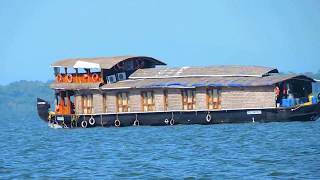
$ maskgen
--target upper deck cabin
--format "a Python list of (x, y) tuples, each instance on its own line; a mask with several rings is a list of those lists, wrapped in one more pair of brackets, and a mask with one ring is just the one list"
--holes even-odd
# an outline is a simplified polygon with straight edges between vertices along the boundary
[(75, 113), (74, 107), (75, 103), (74, 104), (75, 89), (87, 89), (96, 88), (103, 84), (110, 84), (115, 83), (121, 81), (127, 80), (130, 75), (134, 72), (139, 69), (150, 68), (154, 68), (158, 65), (167, 65), (159, 60), (150, 57), (144, 56), (116, 56), (114, 57), (83, 58), (67, 59), (55, 62), (51, 66), (54, 70), (55, 82), (50, 87), (56, 90), (56, 112), (59, 114), (71, 114)]
[(56, 114), (83, 114), (116, 113), (174, 111), (226, 110), (230, 109), (257, 108), (274, 108), (278, 106), (287, 106), (281, 102), (284, 99), (293, 99), (299, 103), (304, 103), (311, 92), (313, 79), (303, 75), (298, 75), (294, 74), (286, 75), (279, 74), (277, 69), (273, 68), (257, 66), (218, 66), (196, 67), (182, 67), (178, 68), (166, 67), (155, 67), (158, 65), (165, 65), (165, 63), (150, 57), (140, 56), (118, 56), (120, 57), (98, 58), (70, 59), (56, 62), (51, 66), (54, 68), (56, 81), (50, 86), (56, 91)]
[(113, 83), (119, 81), (126, 80), (132, 73), (138, 69), (153, 68), (157, 65), (167, 65), (160, 61), (150, 57), (142, 56), (118, 56), (116, 57), (85, 58), (71, 59), (62, 60), (55, 63), (51, 65), (54, 69), (56, 83)]

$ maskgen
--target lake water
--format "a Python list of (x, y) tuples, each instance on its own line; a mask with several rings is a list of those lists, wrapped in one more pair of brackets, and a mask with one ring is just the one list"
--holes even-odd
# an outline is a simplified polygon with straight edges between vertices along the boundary
[(69, 179), (91, 179), (95, 178), (108, 179), (123, 179), (127, 178), (144, 179), (232, 179), (244, 178), (249, 179), (291, 178), (300, 179), (320, 179), (320, 120), (313, 122), (267, 123), (232, 124), (212, 125), (187, 125), (160, 127), (95, 128), (87, 129), (52, 129), (36, 118), (32, 120), (1, 120), (0, 132), (0, 179), (9, 179), (13, 178), (22, 179), (36, 178), (43, 179), (54, 179), (58, 178)]

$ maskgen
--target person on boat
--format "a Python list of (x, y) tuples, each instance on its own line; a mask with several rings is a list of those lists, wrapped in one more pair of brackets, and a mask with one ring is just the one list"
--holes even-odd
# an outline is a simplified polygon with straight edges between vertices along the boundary
[(275, 95), (276, 101), (276, 105), (278, 108), (280, 101), (280, 96), (279, 98), (280, 94), (280, 88), (277, 86), (279, 85), (277, 85), (274, 90), (276, 97)]

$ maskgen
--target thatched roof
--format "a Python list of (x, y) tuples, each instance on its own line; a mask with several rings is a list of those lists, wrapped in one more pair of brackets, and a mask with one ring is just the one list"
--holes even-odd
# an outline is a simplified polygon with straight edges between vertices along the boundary
[(217, 66), (197, 67), (182, 67), (178, 68), (162, 67), (143, 69), (139, 69), (130, 76), (131, 79), (137, 79), (142, 78), (140, 79), (151, 78), (170, 78), (177, 77), (175, 78), (182, 77), (197, 77), (220, 76), (248, 76), (246, 77), (254, 76), (261, 77), (266, 75), (270, 73), (278, 73), (278, 70), (274, 68), (257, 66), (246, 66), (225, 65), (221, 66)]
[[(76, 67), (79, 63), (83, 65), (87, 64), (89, 67), (87, 68), (96, 67), (94, 68), (106, 69), (110, 69), (114, 66), (120, 62), (128, 60), (133, 60), (137, 59), (146, 61), (151, 63), (155, 65), (166, 65), (165, 63), (159, 60), (155, 59), (151, 57), (141, 56), (117, 56), (113, 57), (107, 57), (87, 58), (81, 58), (67, 59), (55, 62), (50, 66), (55, 67), (63, 67), (72, 68)], [(80, 68), (84, 68), (86, 67), (82, 67)]]
[(223, 77), (219, 76), (213, 77), (195, 77), (173, 78), (151, 79), (139, 79), (120, 81), (116, 83), (110, 84), (101, 85), (101, 89), (118, 89), (141, 88), (185, 88), (204, 87), (211, 86), (220, 87), (224, 86), (225, 87), (237, 87), (260, 86), (266, 86), (273, 85), (280, 82), (291, 79), (296, 79), (314, 82), (313, 79), (303, 75), (294, 75), (296, 74), (288, 75), (283, 75), (275, 74), (270, 76), (258, 77)]

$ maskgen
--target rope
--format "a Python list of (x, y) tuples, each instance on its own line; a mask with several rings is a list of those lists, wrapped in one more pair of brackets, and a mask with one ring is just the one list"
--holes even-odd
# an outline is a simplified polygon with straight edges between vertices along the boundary
[(174, 126), (175, 121), (174, 120), (174, 115), (172, 111), (172, 116), (170, 122), (171, 127), (173, 124)]
[(138, 115), (136, 113), (136, 118), (133, 124), (135, 126), (139, 126), (140, 123), (139, 122), (138, 117), (137, 119)]
[(303, 106), (299, 105), (295, 108), (290, 110), (293, 111), (294, 111), (300, 108), (301, 107)]
[(103, 128), (103, 124), (102, 115), (100, 115), (101, 125)]
[(68, 128), (68, 127), (65, 123), (63, 119), (62, 124), (64, 128)]
[(48, 121), (51, 121), (54, 116), (55, 116), (55, 112), (49, 112), (48, 117)]
[(72, 115), (71, 124), (71, 128), (76, 127), (77, 127), (77, 121), (79, 117), (78, 115)]

